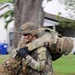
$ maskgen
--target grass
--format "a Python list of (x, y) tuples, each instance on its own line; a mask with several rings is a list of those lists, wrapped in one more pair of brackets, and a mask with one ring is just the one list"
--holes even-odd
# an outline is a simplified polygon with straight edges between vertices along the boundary
[[(75, 55), (66, 55), (68, 56), (63, 56), (57, 60), (55, 61), (53, 61), (53, 67), (55, 74), (56, 75), (75, 75)], [(8, 55), (0, 55), (0, 64), (6, 59), (10, 56)]]
[(7, 55), (0, 55), (0, 64), (9, 57), (8, 53)]
[(0, 0), (0, 3), (7, 2), (12, 2), (12, 0)]
[(63, 56), (59, 59), (53, 62), (53, 67), (54, 71), (58, 73), (59, 72), (64, 75), (69, 75), (74, 74), (75, 75), (74, 72), (75, 74), (75, 55), (66, 55), (68, 56)]

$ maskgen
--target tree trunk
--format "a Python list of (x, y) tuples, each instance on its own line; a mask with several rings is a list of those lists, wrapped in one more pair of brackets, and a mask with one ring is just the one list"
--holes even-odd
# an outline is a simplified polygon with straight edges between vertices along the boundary
[(20, 26), (25, 23), (28, 22), (33, 22), (37, 25), (41, 27), (43, 25), (44, 17), (44, 13), (42, 7), (41, 8), (42, 2), (44, 0), (14, 0), (14, 11), (15, 21), (15, 25), (14, 38), (13, 42), (14, 48), (17, 47), (19, 41), (21, 36), (19, 33)]

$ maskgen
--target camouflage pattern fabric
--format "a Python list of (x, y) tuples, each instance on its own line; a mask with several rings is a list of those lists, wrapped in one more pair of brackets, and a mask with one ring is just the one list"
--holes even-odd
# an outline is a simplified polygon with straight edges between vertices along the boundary
[[(12, 51), (12, 52), (9, 58), (4, 61), (1, 65), (0, 67), (3, 69), (0, 69), (0, 74), (3, 75), (17, 75), (19, 68), (20, 68), (20, 64), (21, 60), (20, 58), (15, 59), (17, 58), (15, 58), (17, 54), (17, 50), (18, 50), (26, 45), (26, 43), (24, 41), (23, 37), (22, 37), (19, 43), (17, 48), (13, 50)], [(22, 68), (24, 71), (23, 70), (24, 74), (25, 75), (25, 66), (24, 66)], [(23, 72), (22, 74), (18, 74), (19, 75), (23, 75)]]
[(38, 27), (32, 22), (28, 22), (24, 24), (20, 27), (20, 33), (23, 34), (36, 34), (37, 32)]
[(62, 37), (61, 44), (61, 51), (64, 52), (62, 53), (66, 55), (70, 53), (72, 50), (74, 46), (73, 39), (72, 41), (71, 37)]
[(26, 58), (26, 59), (23, 60), (23, 64), (27, 64), (27, 74), (25, 75), (53, 75), (52, 61), (51, 58), (50, 54), (45, 47), (41, 47), (37, 49), (30, 54), (32, 55), (28, 55)]
[[(38, 39), (34, 40), (26, 45), (30, 51), (31, 51), (39, 47), (42, 47), (42, 46), (48, 47), (49, 50), (50, 50), (50, 52), (52, 52), (53, 54), (56, 54), (56, 53), (61, 53), (61, 52), (63, 53), (66, 54), (66, 53), (69, 54), (72, 50), (74, 45), (73, 40), (70, 37), (62, 37), (60, 34), (57, 33), (57, 32), (48, 28), (41, 28), (41, 29), (40, 28), (37, 35), (38, 35)], [(68, 48), (69, 45), (69, 48)], [(67, 52), (65, 53), (65, 52)]]
[(19, 62), (15, 60), (11, 57), (11, 58), (8, 59), (3, 62), (0, 66), (1, 70), (0, 68), (0, 75), (17, 75), (17, 71), (18, 73), (17, 69), (18, 71)]
[[(22, 61), (23, 61), (23, 64), (24, 66), (23, 67), (25, 67), (27, 65), (29, 67), (30, 65), (31, 69), (33, 69), (33, 71), (37, 70), (37, 72), (35, 72), (34, 74), (32, 73), (32, 75), (35, 75), (35, 73), (37, 73), (37, 75), (39, 75), (40, 74), (40, 75), (43, 75), (42, 73), (45, 71), (42, 71), (41, 74), (39, 72), (44, 68), (44, 70), (47, 70), (43, 67), (46, 66), (46, 61), (48, 63), (47, 65), (49, 65), (50, 67), (49, 69), (46, 73), (45, 75), (47, 74), (48, 75), (47, 73), (49, 73), (51, 75), (54, 73), (52, 72), (53, 70), (52, 70), (52, 64), (51, 64), (52, 62), (51, 62), (51, 56), (47, 56), (46, 51), (47, 51), (46, 48), (40, 48), (38, 50), (35, 50), (36, 52), (33, 55), (35, 54), (35, 56), (31, 57), (32, 55), (31, 56), (27, 56), (26, 59), (23, 59)], [(9, 75), (17, 75), (18, 69), (20, 65), (20, 62), (19, 61), (21, 60), (19, 58), (15, 60), (15, 57), (17, 53), (16, 50), (18, 50), (20, 48), (26, 45), (26, 43), (24, 43), (24, 41), (22, 41), (23, 39), (22, 38), (17, 48), (12, 51), (11, 57), (9, 59), (5, 60), (5, 62), (2, 63), (2, 65), (4, 67), (4, 70), (6, 69), (7, 70), (7, 72), (3, 71)], [(18, 74), (18, 75), (25, 75), (26, 72), (25, 72), (25, 69), (22, 71), (22, 73)], [(37, 53), (37, 56), (38, 57), (37, 60), (36, 59), (33, 59), (36, 56)], [(49, 59), (48, 60), (46, 58), (50, 57), (50, 60)], [(36, 53), (36, 52), (38, 52)], [(39, 60), (37, 61), (37, 60)], [(50, 61), (48, 62), (48, 61)], [(48, 71), (50, 71), (48, 72)], [(50, 55), (50, 54), (49, 54)], [(47, 68), (47, 67), (46, 67)], [(29, 73), (29, 72), (28, 72)], [(38, 73), (39, 73), (39, 74)], [(27, 75), (27, 74), (26, 74)], [(28, 75), (29, 75), (29, 74)]]
[[(21, 59), (19, 58), (15, 59), (15, 58), (17, 54), (17, 50), (19, 50), (21, 48), (26, 47), (24, 46), (28, 47), (29, 50), (32, 51), (31, 55), (29, 55), (25, 58), (27, 59), (22, 59), (23, 65), (22, 69), (24, 70), (20, 72), (22, 73), (18, 74), (18, 75), (53, 75), (52, 63), (51, 56), (49, 51), (50, 51), (54, 54), (55, 52), (55, 54), (57, 53), (61, 53), (61, 50), (60, 49), (62, 48), (62, 51), (67, 48), (66, 46), (66, 48), (62, 47), (62, 44), (59, 40), (58, 42), (58, 39), (61, 38), (62, 41), (62, 39), (63, 38), (59, 37), (60, 35), (55, 31), (48, 28), (41, 28), (39, 29), (38, 29), (36, 33), (37, 33), (37, 37), (39, 38), (35, 40), (27, 44), (26, 45), (24, 38), (23, 40), (23, 36), (21, 39), (19, 44), (17, 48), (13, 50), (11, 56), (6, 60), (2, 63), (3, 70), (2, 73), (5, 72), (6, 72), (7, 75), (17, 75), (17, 73), (19, 69), (18, 68), (20, 67), (20, 63)], [(69, 52), (70, 52), (73, 46), (71, 46), (71, 48)], [(47, 49), (45, 47), (49, 47)], [(69, 44), (68, 44), (69, 46), (71, 45)], [(46, 50), (49, 49), (51, 50)], [(71, 43), (73, 43), (72, 41)], [(27, 71), (27, 74), (26, 73)]]
[[(53, 45), (56, 45), (58, 38), (59, 35), (56, 31), (53, 31), (54, 30), (48, 29), (48, 28), (46, 29), (46, 28), (41, 28), (41, 29), (40, 28), (38, 34), (37, 34), (38, 35), (38, 39), (35, 40), (26, 45), (30, 51), (42, 46), (45, 46), (46, 47), (48, 46), (50, 49)], [(54, 50), (55, 50), (55, 49)], [(56, 52), (56, 51), (55, 52)]]
[[(51, 52), (56, 54), (56, 53), (61, 53), (61, 52), (64, 53), (64, 51), (66, 51), (66, 49), (68, 49), (68, 47), (66, 46), (66, 48), (64, 48), (65, 46), (63, 45), (65, 43), (63, 42), (63, 44), (62, 44), (62, 41), (64, 41), (63, 38), (61, 38), (62, 36), (57, 32), (56, 31), (49, 28), (37, 28), (37, 26), (33, 23), (32, 22), (29, 22), (22, 25), (20, 29), (21, 29), (21, 32), (22, 34), (27, 34), (28, 33), (32, 34), (33, 35), (35, 34), (37, 35), (38, 39), (37, 39), (26, 45), (29, 48), (30, 51), (34, 50), (35, 49), (42, 46), (45, 46), (45, 47), (48, 46), (48, 48), (50, 48), (50, 50)], [(67, 36), (67, 42), (69, 43), (68, 45), (70, 46), (70, 49), (69, 50), (67, 50), (68, 52), (67, 53), (69, 53), (70, 51), (72, 51), (73, 48), (73, 41), (72, 42), (69, 42), (69, 40)], [(61, 39), (61, 40), (58, 40), (58, 39)], [(72, 44), (72, 46), (70, 46)], [(54, 46), (55, 48), (53, 48)], [(65, 37), (64, 37), (65, 38)], [(71, 40), (71, 39), (70, 39)], [(62, 41), (61, 41), (62, 40)], [(67, 44), (66, 44), (67, 45)], [(65, 49), (65, 50), (64, 50)]]

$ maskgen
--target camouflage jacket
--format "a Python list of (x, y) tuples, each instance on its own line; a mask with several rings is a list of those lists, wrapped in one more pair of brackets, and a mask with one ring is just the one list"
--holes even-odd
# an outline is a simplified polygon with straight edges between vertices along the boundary
[(65, 54), (69, 54), (72, 50), (74, 46), (73, 39), (72, 41), (71, 37), (63, 37), (57, 32), (49, 28), (40, 28), (37, 32), (38, 39), (34, 40), (25, 46), (29, 47), (28, 48), (30, 52), (31, 51), (39, 47), (43, 47), (41, 46), (47, 47), (50, 52), (53, 56), (56, 55), (62, 56), (60, 55)]
[(45, 47), (39, 47), (39, 48), (35, 50), (30, 54), (32, 55), (29, 55), (26, 57), (27, 58), (23, 60), (23, 64), (26, 64), (27, 66), (27, 74), (25, 75), (53, 75), (52, 61), (51, 58), (50, 54)]
[[(23, 65), (27, 66), (27, 73), (33, 72), (32, 73), (32, 75), (33, 75), (34, 72), (34, 75), (35, 75), (36, 72), (37, 74), (38, 75), (53, 75), (52, 64), (50, 63), (52, 63), (50, 54), (47, 54), (47, 51), (45, 47), (39, 47), (39, 48), (32, 53), (32, 54), (27, 56), (25, 60), (24, 58), (23, 61), (22, 59)], [(20, 58), (16, 59), (15, 58), (17, 53), (17, 49), (18, 50), (26, 45), (26, 43), (24, 41), (23, 37), (22, 37), (19, 44), (17, 48), (13, 50), (10, 57), (2, 63), (5, 69), (7, 69), (10, 74), (10, 75), (14, 75), (18, 74), (16, 73), (18, 69), (20, 66)]]
[(57, 42), (57, 41), (60, 35), (61, 34), (57, 34), (59, 33), (49, 28), (39, 28), (37, 32), (37, 39), (30, 42), (31, 43), (26, 44), (24, 39), (22, 35), (22, 37), (18, 45), (17, 50), (19, 50), (21, 48), (26, 47), (24, 46), (28, 47), (28, 50), (31, 51), (37, 48), (41, 47), (45, 46), (43, 47), (49, 47), (54, 53), (56, 49), (55, 50)]
[(31, 51), (39, 47), (40, 47), (44, 46), (49, 48), (49, 50), (50, 48), (52, 52), (56, 52), (56, 46), (59, 36), (62, 36), (55, 31), (49, 28), (40, 28), (38, 31), (37, 35), (38, 39), (34, 40), (26, 45), (28, 47), (29, 51)]
[[(24, 66), (25, 64), (27, 67), (27, 73), (26, 75), (28, 75), (28, 74), (31, 75), (53, 75), (52, 61), (51, 58), (50, 54), (45, 47), (38, 47), (38, 48), (33, 51), (32, 51), (31, 55), (29, 55), (26, 57), (27, 58), (22, 60)], [(18, 46), (17, 48), (19, 48), (17, 49), (16, 49), (12, 52), (12, 57), (15, 58), (16, 54), (15, 55), (16, 51), (16, 50), (18, 50), (20, 48), (21, 48), (26, 45), (26, 44), (23, 39), (23, 36)]]

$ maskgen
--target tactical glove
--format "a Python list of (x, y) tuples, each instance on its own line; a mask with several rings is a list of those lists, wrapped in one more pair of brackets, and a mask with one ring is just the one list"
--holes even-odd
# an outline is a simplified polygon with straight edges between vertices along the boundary
[(58, 53), (51, 55), (52, 57), (53, 62), (54, 61), (60, 58), (62, 55), (61, 53)]
[(28, 47), (24, 47), (24, 48), (19, 49), (19, 51), (17, 51), (17, 57), (25, 58), (28, 54), (30, 54), (29, 50), (28, 52)]

